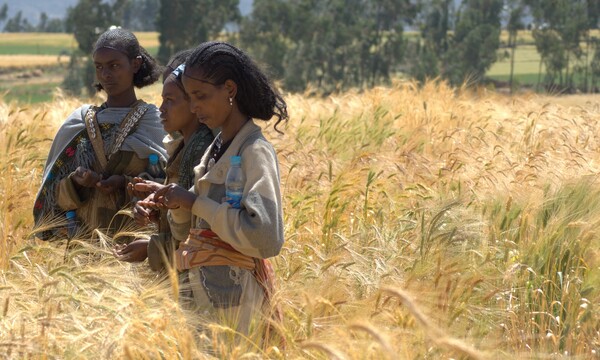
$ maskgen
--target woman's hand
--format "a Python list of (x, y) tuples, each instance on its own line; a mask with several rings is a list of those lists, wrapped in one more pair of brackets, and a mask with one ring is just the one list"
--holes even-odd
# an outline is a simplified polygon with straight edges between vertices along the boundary
[(144, 200), (138, 202), (142, 207), (176, 209), (181, 208), (190, 210), (196, 198), (195, 194), (176, 184), (162, 185), (157, 186), (145, 183), (139, 183), (135, 185), (136, 190), (143, 191), (151, 187), (153, 190), (153, 194)]
[[(158, 223), (159, 217), (159, 212), (157, 209), (153, 209), (147, 208), (141, 205), (139, 201), (135, 203), (133, 209), (133, 213), (134, 219), (138, 225), (144, 226), (149, 224), (151, 222)], [(149, 200), (153, 195), (151, 194), (144, 200)]]
[(125, 183), (126, 181), (124, 176), (120, 175), (111, 175), (108, 179), (97, 181), (96, 186), (99, 190), (105, 194), (109, 194), (114, 192), (119, 189), (125, 188)]
[(147, 257), (147, 248), (149, 241), (148, 239), (137, 239), (132, 242), (128, 244), (116, 245), (113, 249), (113, 255), (119, 260), (129, 262), (139, 262), (144, 261)]
[[(129, 195), (138, 199), (143, 199), (149, 196), (153, 191), (139, 191), (135, 189), (135, 184), (148, 182), (147, 183), (149, 184), (154, 182), (147, 180), (145, 180), (139, 177), (134, 177), (131, 182), (130, 181), (127, 185), (127, 190)], [(158, 185), (162, 185), (163, 184), (155, 183)]]
[(92, 188), (96, 187), (97, 183), (102, 180), (102, 176), (94, 171), (83, 167), (77, 167), (71, 178), (74, 182), (82, 187)]

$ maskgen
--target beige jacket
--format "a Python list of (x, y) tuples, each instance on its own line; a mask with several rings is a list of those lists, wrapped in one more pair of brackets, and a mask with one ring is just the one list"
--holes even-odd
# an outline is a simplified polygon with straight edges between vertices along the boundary
[[(191, 211), (178, 209), (169, 211), (169, 219), (173, 237), (180, 241), (185, 241), (189, 227), (211, 229), (224, 241), (243, 254), (258, 258), (267, 258), (277, 255), (280, 251), (284, 241), (284, 230), (278, 161), (273, 147), (263, 136), (260, 127), (249, 120), (240, 130), (220, 160), (207, 172), (206, 167), (214, 142), (207, 150), (200, 163), (195, 169), (195, 184), (192, 190), (197, 196)], [(242, 167), (246, 180), (240, 209), (231, 208), (225, 200), (225, 180), (230, 164), (230, 158), (234, 155), (242, 155)]]

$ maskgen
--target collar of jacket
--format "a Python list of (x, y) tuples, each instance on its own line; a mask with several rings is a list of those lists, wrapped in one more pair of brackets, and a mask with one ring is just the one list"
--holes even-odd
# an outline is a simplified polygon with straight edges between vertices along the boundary
[(206, 166), (208, 162), (208, 158), (215, 143), (213, 142), (210, 147), (206, 150), (202, 160), (197, 169), (199, 174), (203, 174), (199, 181), (207, 181), (216, 184), (224, 184), (230, 164), (230, 157), (236, 155), (241, 155), (241, 149), (246, 139), (258, 132), (261, 132), (261, 128), (252, 121), (254, 120), (249, 120), (238, 132), (225, 152), (219, 160), (207, 173), (206, 170)]

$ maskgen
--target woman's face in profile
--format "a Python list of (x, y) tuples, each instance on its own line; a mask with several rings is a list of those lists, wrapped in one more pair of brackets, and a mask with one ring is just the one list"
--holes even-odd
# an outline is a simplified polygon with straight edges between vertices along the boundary
[(177, 80), (172, 76), (168, 76), (163, 84), (162, 95), (162, 102), (159, 111), (160, 109), (162, 123), (165, 131), (170, 133), (176, 131), (181, 131), (187, 128), (195, 128), (197, 125), (197, 118), (195, 114), (190, 111), (190, 103), (184, 92), (177, 84)]

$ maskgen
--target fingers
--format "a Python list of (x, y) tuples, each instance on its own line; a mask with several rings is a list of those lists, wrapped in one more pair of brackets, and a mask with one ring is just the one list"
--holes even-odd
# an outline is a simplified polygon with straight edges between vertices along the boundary
[(127, 245), (117, 245), (113, 247), (113, 253), (115, 257), (119, 260), (129, 262), (137, 262), (144, 261), (147, 256), (147, 251), (148, 239), (137, 239)]
[(142, 180), (142, 182), (138, 182), (134, 184), (134, 190), (136, 191), (149, 193), (150, 192), (155, 192), (160, 190), (160, 189), (165, 187), (164, 185), (151, 181), (146, 180)]
[(108, 194), (113, 192), (117, 189), (123, 188), (125, 185), (125, 180), (124, 176), (120, 175), (111, 175), (108, 179), (102, 180), (100, 176), (95, 173), (99, 178), (96, 183), (96, 187), (100, 189), (103, 193)]
[(129, 251), (127, 245), (123, 244), (119, 245), (115, 245), (112, 250), (113, 255), (119, 260), (123, 261), (127, 260), (125, 259), (128, 255)]
[(142, 225), (142, 226), (146, 225), (151, 221), (150, 216), (151, 212), (147, 209), (137, 203), (136, 204), (133, 209), (134, 220), (135, 220), (138, 225)]

